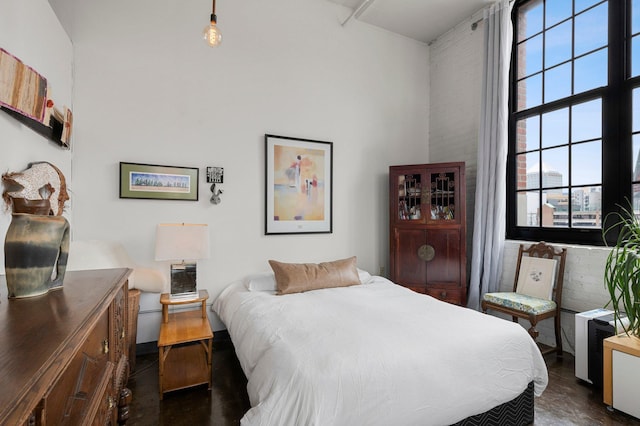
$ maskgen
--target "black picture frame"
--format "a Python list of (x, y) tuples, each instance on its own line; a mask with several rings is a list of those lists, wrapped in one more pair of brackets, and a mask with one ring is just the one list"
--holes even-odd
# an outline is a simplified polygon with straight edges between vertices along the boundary
[(199, 168), (136, 163), (120, 162), (120, 173), (119, 198), (142, 199), (175, 200), (198, 201)]
[(265, 134), (265, 235), (288, 234), (332, 233), (333, 183), (333, 142)]

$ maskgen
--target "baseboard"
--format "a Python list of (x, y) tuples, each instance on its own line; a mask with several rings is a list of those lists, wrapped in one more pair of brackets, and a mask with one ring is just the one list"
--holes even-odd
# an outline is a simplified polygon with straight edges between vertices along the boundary
[(136, 356), (147, 355), (147, 354), (158, 353), (158, 350), (157, 341), (152, 342), (137, 343), (136, 346)]

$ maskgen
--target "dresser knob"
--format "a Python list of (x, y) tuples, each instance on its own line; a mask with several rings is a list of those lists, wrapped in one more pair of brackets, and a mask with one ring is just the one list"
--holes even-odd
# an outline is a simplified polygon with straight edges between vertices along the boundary
[(440, 297), (444, 299), (445, 297), (446, 299), (447, 293), (446, 291), (442, 291), (440, 294)]
[(103, 348), (103, 352), (104, 354), (108, 354), (109, 350), (109, 343), (108, 339), (106, 339), (102, 342)]

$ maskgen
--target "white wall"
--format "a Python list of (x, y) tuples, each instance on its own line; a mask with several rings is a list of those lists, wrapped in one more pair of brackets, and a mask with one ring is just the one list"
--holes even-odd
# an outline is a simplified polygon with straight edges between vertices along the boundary
[[(61, 109), (63, 104), (72, 107), (72, 76), (73, 54), (71, 42), (46, 0), (0, 0), (0, 46), (45, 77), (55, 102)], [(64, 150), (54, 143), (46, 139), (5, 113), (0, 111), (0, 173), (12, 172), (25, 170), (30, 162), (48, 161), (57, 166), (70, 182), (71, 178), (72, 150)], [(2, 242), (11, 219), (10, 213), (3, 204), (0, 210), (0, 234)], [(4, 250), (2, 245), (0, 249), (0, 274), (4, 274)], [(67, 203), (66, 217), (71, 220), (71, 203)], [(6, 298), (6, 288), (0, 288), (0, 298)], [(73, 188), (70, 183), (69, 188), (73, 199)]]
[[(162, 222), (209, 223), (212, 237), (212, 258), (198, 262), (199, 287), (208, 289), (212, 299), (230, 282), (251, 272), (268, 270), (267, 259), (296, 262), (329, 260), (357, 255), (359, 266), (374, 273), (388, 264), (388, 165), (428, 161), (429, 48), (425, 45), (356, 21), (343, 28), (340, 24), (350, 11), (325, 0), (217, 1), (218, 23), (224, 34), (224, 43), (217, 49), (208, 48), (199, 37), (208, 20), (212, 3), (204, 1), (116, 1), (104, 2), (77, 2), (72, 19), (67, 19), (74, 45), (75, 75), (74, 118), (74, 238), (120, 240), (139, 264), (168, 270), (168, 265), (153, 261), (155, 225)], [(276, 134), (334, 142), (333, 234), (264, 236), (264, 133)], [(118, 165), (120, 161), (200, 167), (200, 202), (118, 199)], [(158, 310), (157, 295), (143, 297), (138, 342), (156, 340), (159, 321)], [(210, 191), (204, 180), (205, 166), (225, 167), (224, 193), (220, 205), (209, 204)], [(214, 329), (224, 328), (212, 314)]]
[[(467, 240), (471, 242), (476, 173), (477, 139), (480, 111), (480, 88), (482, 76), (483, 35), (484, 27), (481, 21), (474, 32), (470, 26), (482, 15), (476, 14), (437, 39), (431, 46), (430, 81), (430, 102), (431, 120), (429, 144), (431, 161), (465, 161), (467, 165)], [(602, 307), (607, 303), (608, 297), (603, 282), (604, 266), (609, 249), (601, 247), (557, 245), (569, 248), (564, 280), (562, 325), (565, 350), (573, 353), (574, 337), (574, 312), (581, 312)], [(512, 291), (519, 241), (506, 241), (503, 271), (500, 286), (501, 291)], [(540, 341), (551, 345), (555, 344), (553, 320), (545, 320), (539, 325)], [(521, 321), (524, 327), (529, 328), (528, 321)], [(471, 259), (470, 243), (467, 258)], [(522, 242), (527, 245), (531, 242)]]

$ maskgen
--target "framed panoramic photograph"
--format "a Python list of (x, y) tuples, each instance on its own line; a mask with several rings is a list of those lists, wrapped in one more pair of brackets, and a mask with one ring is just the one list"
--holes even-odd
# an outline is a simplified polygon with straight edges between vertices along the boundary
[(332, 177), (333, 143), (266, 134), (265, 138), (266, 152), (266, 185), (265, 234), (287, 234), (332, 233)]
[(120, 162), (120, 198), (149, 199), (198, 201), (198, 186), (199, 168), (169, 166)]

